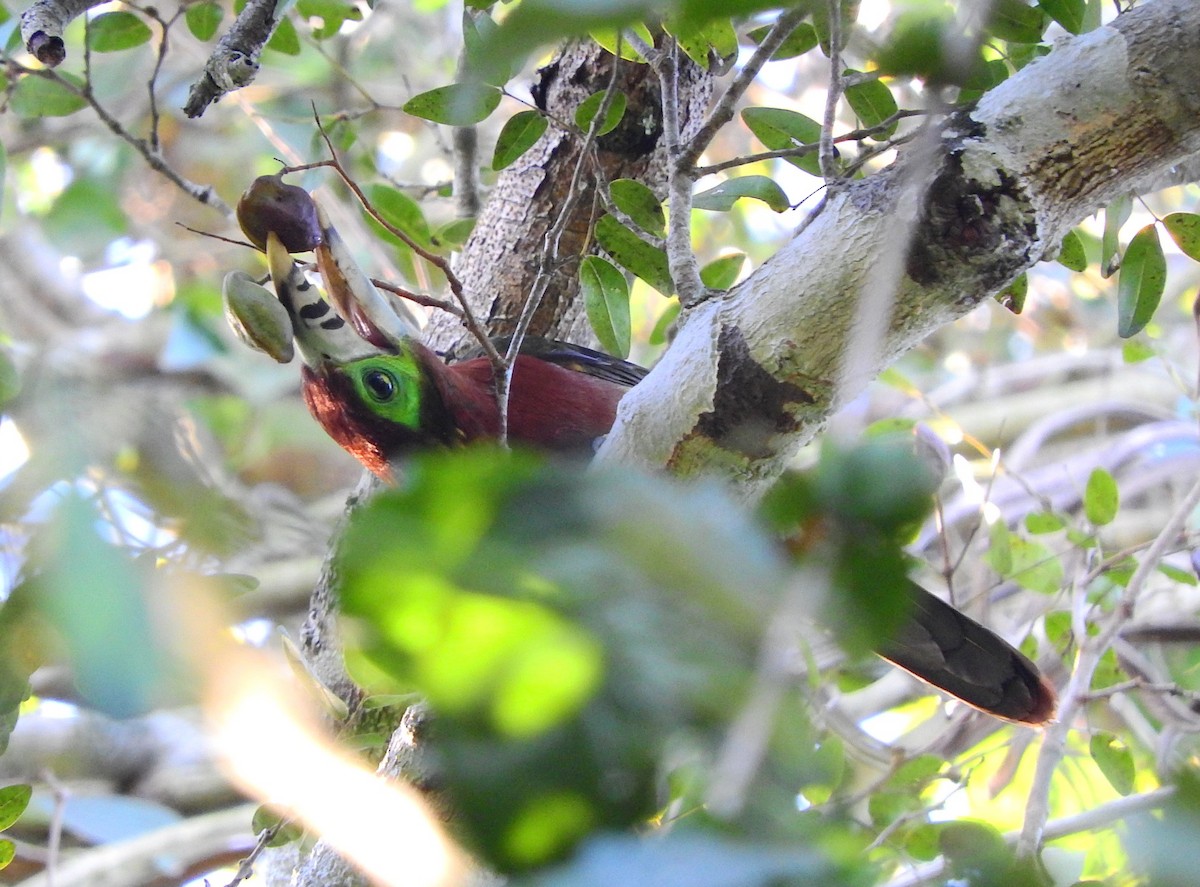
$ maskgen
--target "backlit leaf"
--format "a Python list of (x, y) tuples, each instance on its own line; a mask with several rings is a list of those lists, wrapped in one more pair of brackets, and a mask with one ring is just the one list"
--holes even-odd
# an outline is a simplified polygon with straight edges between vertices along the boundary
[(998, 0), (993, 6), (987, 30), (997, 37), (1010, 42), (1032, 44), (1040, 41), (1047, 23), (1047, 16), (1041, 9), (1029, 6), (1022, 0)]
[(1038, 5), (1066, 30), (1073, 34), (1079, 34), (1083, 32), (1086, 6), (1085, 0), (1038, 0)]
[(1028, 292), (1028, 278), (1026, 274), (1022, 273), (996, 295), (996, 299), (1007, 309), (1015, 314), (1020, 314), (1023, 310)]
[(1116, 516), (1119, 506), (1119, 492), (1116, 481), (1110, 473), (1104, 469), (1097, 467), (1092, 471), (1086, 486), (1084, 501), (1085, 514), (1089, 522), (1096, 526), (1102, 526), (1111, 522)]
[(623, 358), (628, 356), (630, 346), (631, 326), (628, 284), (622, 272), (606, 260), (597, 256), (587, 256), (582, 260), (580, 268), (580, 282), (588, 319), (602, 346), (613, 355)]
[(701, 279), (705, 286), (711, 289), (724, 291), (732, 287), (737, 280), (747, 257), (744, 253), (734, 253), (719, 258), (704, 266), (700, 273)]
[(766, 176), (754, 175), (729, 179), (708, 190), (694, 196), (693, 201), (694, 208), (727, 213), (738, 199), (745, 198), (757, 199), (765, 203), (776, 212), (782, 212), (790, 208), (790, 203), (785, 192), (774, 180)]
[(1114, 789), (1122, 795), (1130, 795), (1134, 789), (1135, 767), (1131, 751), (1123, 741), (1113, 734), (1101, 731), (1092, 735), (1089, 744), (1089, 751), (1095, 763)]
[[(387, 222), (411, 237), (418, 243), (426, 246), (430, 245), (430, 229), (419, 204), (403, 192), (389, 185), (375, 184), (365, 190), (371, 204)], [(382, 228), (372, 219), (371, 224), (377, 228), (383, 236), (395, 242), (399, 242), (396, 237)]]
[(469, 126), (480, 122), (488, 117), (499, 104), (502, 95), (496, 87), (479, 83), (455, 83), (433, 89), (416, 95), (403, 105), (403, 110), (410, 115), (442, 124), (453, 126)]
[(278, 26), (264, 48), (290, 56), (299, 55), (301, 48), (298, 34), (290, 18), (285, 17), (279, 21)]
[(1118, 282), (1118, 332), (1121, 337), (1128, 338), (1140, 332), (1152, 318), (1160, 302), (1165, 288), (1167, 268), (1156, 225), (1151, 224), (1146, 226), (1137, 233), (1127, 248), (1123, 257)]
[(548, 120), (536, 110), (525, 110), (515, 114), (506, 122), (497, 139), (492, 160), (492, 169), (497, 170), (504, 169), (513, 163), (538, 141), (548, 127)]
[[(810, 23), (802, 22), (791, 32), (772, 56), (773, 61), (789, 59), (806, 53), (818, 44), (818, 39), (816, 31)], [(749, 32), (748, 37), (759, 44), (771, 30), (771, 26), (763, 26)]]
[(0, 831), (5, 830), (12, 826), (26, 809), (32, 795), (32, 787), (27, 784), (15, 784), (0, 788)]
[(1057, 261), (1065, 267), (1073, 271), (1082, 272), (1086, 270), (1088, 262), (1083, 242), (1079, 235), (1076, 231), (1071, 231), (1064, 237)]
[(1177, 212), (1167, 215), (1162, 221), (1164, 226), (1181, 251), (1186, 255), (1195, 260), (1200, 261), (1200, 214), (1183, 212)]
[(672, 325), (678, 317), (681, 311), (681, 304), (678, 298), (672, 297), (668, 302), (656, 321), (648, 340), (651, 345), (658, 346), (666, 344)]
[(1101, 274), (1106, 278), (1112, 275), (1120, 265), (1117, 256), (1120, 244), (1119, 237), (1120, 229), (1128, 219), (1132, 210), (1132, 199), (1128, 196), (1123, 196), (1114, 200), (1105, 210), (1104, 228), (1101, 243), (1101, 254), (1100, 258)]

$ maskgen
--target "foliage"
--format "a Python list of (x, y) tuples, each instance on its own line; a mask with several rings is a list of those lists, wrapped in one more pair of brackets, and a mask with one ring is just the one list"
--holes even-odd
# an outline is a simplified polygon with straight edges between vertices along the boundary
[[(486, 451), (431, 456), (353, 515), (339, 550), (351, 670), (375, 703), (419, 692), (436, 707), (434, 760), (468, 846), (522, 884), (879, 884), (923, 864), (968, 883), (1045, 883), (1006, 842), (1039, 796), (1062, 829), (1055, 883), (1191, 883), (1177, 861), (1196, 820), (1195, 753), (1179, 740), (1199, 691), (1194, 648), (1117, 635), (1135, 605), (1178, 621), (1197, 612), (1189, 526), (1178, 551), (1147, 548), (1166, 521), (1167, 476), (1195, 476), (1194, 370), (1185, 369), (1200, 231), (1193, 190), (1119, 201), (1066, 237), (1058, 257), (999, 294), (1017, 318), (990, 306), (889, 373), (860, 410), (886, 419), (855, 446), (833, 441), (811, 451), (751, 516), (726, 491), (613, 470), (594, 473)], [(692, 60), (745, 59), (770, 36), (782, 13), (764, 1), (466, 4), (462, 48), (446, 40), (441, 3), (391, 22), (379, 6), (302, 0), (288, 9), (265, 54), (255, 92), (225, 99), (193, 126), (179, 119), (175, 86), (197, 72), (179, 43), (213, 43), (232, 17), (221, 3), (108, 11), (68, 27), (65, 71), (38, 68), (10, 40), (5, 78), (5, 230), (33, 232), (84, 271), (90, 291), (144, 296), (137, 325), (39, 294), (3, 317), (0, 398), (32, 454), (5, 487), (5, 603), (0, 612), (0, 746), (45, 700), (26, 701), (36, 668), (68, 662), (77, 706), (123, 719), (196, 694), (166, 624), (187, 620), (170, 590), (213, 575), (229, 622), (272, 612), (235, 573), (269, 573), (272, 544), (287, 536), (286, 562), (322, 549), (329, 525), (322, 495), (338, 500), (356, 475), (302, 415), (292, 371), (252, 360), (226, 330), (218, 280), (232, 266), (262, 271), (249, 251), (181, 231), (221, 226), (206, 186), (231, 202), (255, 175), (325, 159), (335, 146), (375, 214), (353, 201), (324, 169), (296, 172), (305, 189), (327, 184), (343, 227), (399, 287), (437, 291), (445, 259), (465, 243), (473, 221), (455, 216), (436, 124), (480, 127), (483, 183), (531, 159), (542, 136), (559, 127), (594, 141), (641, 111), (619, 90), (592, 92), (566, 120), (523, 98), (530, 62), (562, 39), (593, 37), (640, 65), (660, 25)], [(1002, 0), (964, 45), (955, 3), (897, 3), (883, 24), (863, 25), (863, 3), (800, 3), (769, 64), (695, 172), (689, 234), (705, 288), (730, 291), (787, 237), (829, 176), (871, 176), (916, 138), (932, 94), (949, 104), (970, 102), (1046, 52), (1051, 40), (1100, 26), (1099, 0)], [(899, 683), (865, 653), (895, 626), (914, 555), (943, 573), (960, 603), (974, 598), (1058, 678), (1095, 656), (1081, 680), (1082, 730), (1064, 731), (1067, 761), (1038, 783), (1023, 727), (981, 722)], [(597, 340), (612, 353), (648, 361), (668, 340), (677, 313), (665, 197), (636, 180), (589, 178), (596, 205), (595, 252), (578, 264), (579, 293)], [(1012, 377), (1047, 354), (1117, 355), (1102, 368), (1124, 384), (1148, 371), (1169, 402), (1085, 412), (1103, 429), (1083, 435), (1041, 416), (1030, 426), (977, 428), (1034, 396), (1041, 377), (1019, 377), (1002, 403), (958, 370), (1013, 360)], [(832, 171), (820, 148), (829, 59), (840, 31)], [(21, 785), (0, 790), (0, 829), (11, 826), (30, 798)], [(1134, 817), (1124, 837), (1109, 828), (1129, 811), (1165, 805), (1162, 815)], [(1051, 381), (1066, 386), (1097, 370), (1082, 358)], [(799, 624), (816, 621), (837, 635), (838, 651)], [(57, 281), (58, 261), (24, 277)], [(114, 286), (105, 273), (145, 271)], [(1076, 414), (1071, 387), (1056, 410)], [(1072, 832), (1074, 814), (1101, 811)], [(311, 95), (328, 145), (312, 125)], [(130, 326), (139, 347), (121, 351)], [(282, 821), (263, 812), (254, 829)], [(346, 745), (364, 740), (343, 724)]]

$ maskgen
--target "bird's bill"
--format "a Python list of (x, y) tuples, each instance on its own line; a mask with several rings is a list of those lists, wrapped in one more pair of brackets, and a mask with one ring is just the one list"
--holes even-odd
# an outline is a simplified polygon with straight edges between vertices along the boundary
[(304, 362), (314, 368), (330, 363), (344, 363), (366, 357), (397, 352), (400, 341), (420, 334), (416, 321), (403, 306), (385, 298), (356, 263), (348, 247), (318, 203), (318, 216), (324, 242), (316, 248), (317, 263), (325, 294), (312, 285), (273, 232), (268, 235), (266, 249), (269, 270), (278, 298), (291, 316), (297, 346)]

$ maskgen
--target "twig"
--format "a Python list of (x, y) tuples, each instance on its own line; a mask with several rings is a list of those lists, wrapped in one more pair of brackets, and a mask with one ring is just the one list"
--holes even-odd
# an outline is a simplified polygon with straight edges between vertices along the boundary
[(1051, 780), (1066, 751), (1067, 738), (1074, 725), (1075, 716), (1088, 698), (1093, 676), (1104, 655), (1132, 614), (1146, 582), (1167, 550), (1175, 541), (1192, 512), (1200, 502), (1200, 482), (1197, 482), (1179, 504), (1145, 553), (1116, 606), (1094, 635), (1082, 634), (1075, 667), (1061, 698), (1058, 720), (1047, 729), (1038, 758), (1026, 810), (1026, 816), (1017, 845), (1017, 853), (1023, 857), (1032, 857), (1045, 838), (1045, 826), (1049, 811), (1049, 792)]
[(203, 75), (193, 85), (182, 111), (191, 119), (202, 115), (208, 106), (229, 92), (242, 88), (253, 81), (258, 71), (258, 57), (278, 24), (276, 16), (277, 0), (249, 0), (235, 22), (221, 39), (206, 63)]
[(693, 162), (680, 142), (678, 87), (678, 44), (672, 39), (655, 66), (660, 85), (663, 133), (668, 160), (667, 178), (669, 215), (666, 249), (670, 272), (681, 303), (684, 307), (695, 304), (705, 296), (706, 288), (701, 278), (698, 261), (691, 247), (692, 168)]
[(841, 72), (841, 0), (827, 0), (829, 39), (829, 59), (830, 73), (820, 137), (819, 162), (822, 175), (828, 188), (834, 187), (839, 180), (833, 138), (833, 129), (836, 122), (836, 115), (843, 88)]
[(234, 876), (225, 887), (236, 887), (253, 875), (253, 867), (257, 859), (282, 828), (291, 821), (286, 818), (280, 818), (277, 822), (261, 831), (254, 846), (246, 857), (239, 861), (239, 866)]
[(692, 166), (721, 129), (732, 119), (737, 104), (764, 65), (809, 12), (805, 4), (798, 4), (791, 9), (779, 16), (769, 32), (715, 104), (708, 118), (682, 151), (680, 162)]

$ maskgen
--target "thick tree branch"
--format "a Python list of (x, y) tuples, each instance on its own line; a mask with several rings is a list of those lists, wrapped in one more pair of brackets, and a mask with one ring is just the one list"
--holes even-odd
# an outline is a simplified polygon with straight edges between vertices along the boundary
[(66, 59), (66, 51), (62, 36), (64, 30), (72, 20), (105, 0), (39, 0), (22, 13), (20, 19), (21, 35), (27, 50), (41, 63), (53, 69)]
[(249, 0), (229, 30), (221, 39), (205, 65), (204, 74), (192, 87), (182, 111), (190, 118), (200, 117), (209, 105), (227, 93), (246, 86), (253, 81), (259, 68), (258, 57), (279, 22), (276, 12), (278, 4), (277, 0)]
[[(1113, 24), (1062, 43), (983, 98), (975, 109), (952, 115), (942, 127), (936, 156), (912, 148), (892, 169), (832, 194), (821, 213), (793, 240), (726, 297), (706, 301), (685, 313), (672, 348), (645, 381), (627, 396), (599, 457), (652, 469), (668, 468), (685, 474), (717, 468), (745, 483), (748, 496), (777, 475), (788, 456), (813, 436), (840, 404), (857, 393), (870, 377), (942, 325), (966, 313), (1058, 247), (1064, 234), (1083, 218), (1138, 183), (1157, 178), (1200, 153), (1200, 86), (1187, 71), (1200, 48), (1200, 8), (1187, 0), (1155, 0), (1119, 17)], [(868, 291), (879, 256), (901, 235), (910, 239), (886, 336), (856, 387), (837, 387), (842, 361), (854, 334), (854, 306)], [(930, 164), (929, 188), (917, 211), (903, 211), (912, 168)]]

